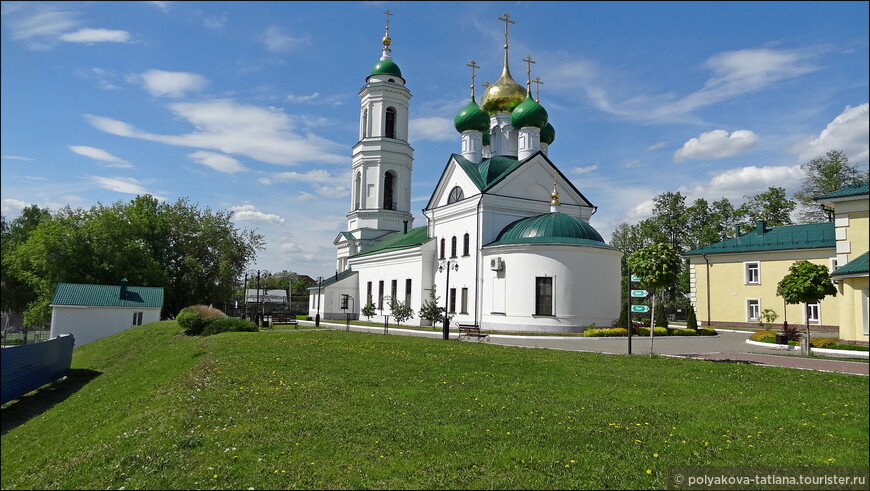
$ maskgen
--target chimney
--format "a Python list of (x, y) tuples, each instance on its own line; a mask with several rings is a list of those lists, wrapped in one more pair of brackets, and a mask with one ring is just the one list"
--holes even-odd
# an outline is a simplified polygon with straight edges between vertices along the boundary
[(124, 278), (120, 280), (120, 299), (125, 299), (127, 296), (127, 291), (128, 279)]
[(762, 220), (758, 220), (756, 224), (756, 229), (755, 234), (758, 235), (763, 235), (765, 228), (766, 222)]
[(403, 229), (403, 233), (406, 234), (407, 234), (408, 230), (408, 221), (406, 220), (404, 220), (403, 223), (404, 224)]

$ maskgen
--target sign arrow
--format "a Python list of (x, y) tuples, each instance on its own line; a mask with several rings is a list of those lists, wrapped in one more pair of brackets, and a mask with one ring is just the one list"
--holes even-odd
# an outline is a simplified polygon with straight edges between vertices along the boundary
[(642, 305), (632, 305), (631, 307), (631, 311), (633, 312), (644, 313), (649, 311), (650, 310), (648, 306)]
[(630, 280), (633, 282), (640, 282), (640, 278), (637, 276), (632, 274), (630, 277)]
[(648, 296), (648, 292), (645, 290), (631, 290), (631, 297), (636, 298), (644, 298)]

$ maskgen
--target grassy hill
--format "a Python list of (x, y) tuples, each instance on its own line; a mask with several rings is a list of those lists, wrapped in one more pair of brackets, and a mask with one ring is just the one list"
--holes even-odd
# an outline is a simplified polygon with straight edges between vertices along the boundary
[(468, 488), (553, 489), (608, 488), (633, 489), (665, 488), (668, 467), (692, 465), (741, 466), (866, 466), (868, 459), (868, 381), (867, 377), (659, 357), (604, 355), (339, 331), (229, 333), (203, 338), (184, 337), (175, 322), (167, 321), (134, 328), (75, 350), (71, 377), (51, 390), (43, 389), (3, 408), (2, 489), (333, 489), (340, 488), (421, 489)]

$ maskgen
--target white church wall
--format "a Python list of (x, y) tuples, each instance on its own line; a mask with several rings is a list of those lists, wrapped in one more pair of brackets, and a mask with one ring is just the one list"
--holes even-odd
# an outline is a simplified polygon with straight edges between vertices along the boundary
[[(482, 307), (482, 327), (495, 330), (567, 332), (577, 331), (594, 323), (599, 327), (607, 327), (619, 316), (621, 252), (612, 249), (567, 245), (544, 245), (536, 244), (499, 246), (485, 249), (483, 255), (485, 271)], [(553, 316), (535, 316), (535, 281), (537, 277), (553, 277)], [(503, 271), (493, 271), (488, 268), (490, 260), (499, 257), (503, 260)]]

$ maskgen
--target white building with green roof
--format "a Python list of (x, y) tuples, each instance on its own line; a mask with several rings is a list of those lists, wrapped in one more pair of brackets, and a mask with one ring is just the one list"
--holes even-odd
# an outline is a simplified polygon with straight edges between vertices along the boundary
[[(460, 152), (451, 154), (423, 212), (427, 224), (415, 228), (409, 202), (413, 153), (408, 141), (409, 93), (398, 65), (392, 60), (389, 33), (384, 37), (382, 54), (360, 91), (360, 141), (352, 148), (352, 192), (347, 230), (338, 233), (334, 242), (337, 250), (336, 281), (311, 290), (310, 314), (344, 319), (344, 313), (335, 309), (342, 293), (353, 296), (355, 316), (370, 301), (379, 315), (389, 315), (391, 300), (408, 304), (417, 312), (434, 290), (455, 324), (472, 324), (491, 330), (571, 332), (593, 324), (607, 326), (619, 316), (621, 253), (607, 244), (588, 222), (597, 209), (546, 155), (556, 133), (542, 104), (531, 96), (531, 69), (525, 87), (513, 80), (510, 70), (506, 28), (501, 78), (487, 88), (479, 106), (475, 98), (473, 70), (470, 101), (455, 116), (454, 125), (460, 136)], [(357, 291), (347, 294), (348, 285), (355, 285)]]
[(69, 333), (74, 336), (76, 346), (83, 345), (139, 325), (159, 321), (164, 298), (163, 287), (150, 287), (128, 286), (125, 278), (117, 285), (106, 285), (58, 283), (52, 300), (51, 337)]

